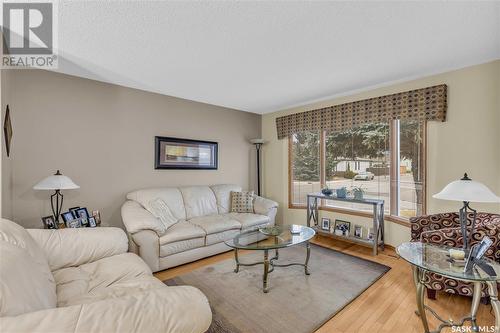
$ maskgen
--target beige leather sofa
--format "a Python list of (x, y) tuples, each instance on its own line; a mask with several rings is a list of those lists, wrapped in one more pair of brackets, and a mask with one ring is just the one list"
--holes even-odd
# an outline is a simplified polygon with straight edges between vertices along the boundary
[[(122, 218), (131, 240), (130, 250), (139, 254), (154, 272), (162, 270), (230, 250), (223, 241), (233, 238), (239, 231), (255, 228), (267, 224), (274, 224), (278, 203), (258, 196), (254, 196), (254, 213), (231, 213), (231, 191), (241, 191), (241, 187), (236, 185), (213, 185), (211, 186), (200, 186), (145, 189), (132, 192), (127, 195), (127, 200), (122, 207)], [(163, 200), (176, 220), (175, 224), (165, 229), (159, 219), (154, 216), (146, 209), (150, 203), (158, 198)]]
[(198, 332), (206, 332), (211, 322), (211, 312), (207, 299), (198, 289), (188, 286), (168, 287), (152, 276), (151, 270), (136, 254), (127, 253), (128, 243), (126, 234), (120, 228), (98, 228), (47, 230), (39, 229), (27, 230), (13, 222), (2, 219), (0, 223), (0, 332)]

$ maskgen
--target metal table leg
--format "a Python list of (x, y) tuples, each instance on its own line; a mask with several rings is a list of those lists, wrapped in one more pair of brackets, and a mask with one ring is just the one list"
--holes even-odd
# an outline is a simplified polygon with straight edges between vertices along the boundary
[(308, 240), (306, 243), (306, 259), (304, 267), (306, 276), (307, 275), (310, 275), (310, 272), (308, 270), (308, 264), (310, 257), (310, 244)]
[(485, 282), (488, 288), (488, 292), (493, 310), (495, 315), (495, 333), (499, 333), (500, 331), (500, 302), (498, 298), (497, 283), (496, 281), (487, 281)]
[(474, 282), (473, 296), (471, 308), (471, 316), (470, 318), (472, 330), (475, 332), (479, 332), (479, 328), (477, 324), (476, 317), (481, 297), (482, 283), (479, 281)]
[(422, 282), (423, 276), (423, 272), (421, 272), (417, 266), (413, 266), (413, 272), (414, 280), (416, 284), (416, 299), (418, 311), (418, 315), (420, 316), (425, 333), (429, 333), (429, 328), (425, 311), (424, 298), (425, 285)]
[(268, 292), (268, 282), (269, 264), (269, 255), (268, 250), (264, 250), (264, 266), (263, 285), (263, 292), (266, 293)]
[(240, 272), (239, 271), (239, 267), (240, 265), (238, 255), (238, 250), (236, 247), (234, 250), (235, 257), (236, 267), (234, 271), (236, 273)]

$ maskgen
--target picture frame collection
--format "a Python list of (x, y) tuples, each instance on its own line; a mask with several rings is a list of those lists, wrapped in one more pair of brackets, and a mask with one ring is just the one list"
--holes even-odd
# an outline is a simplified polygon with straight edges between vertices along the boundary
[[(100, 212), (97, 210), (92, 211), (92, 215), (90, 215), (88, 210), (84, 207), (71, 207), (67, 212), (62, 213), (61, 216), (65, 228), (98, 227), (101, 223), (101, 219)], [(42, 217), (42, 222), (45, 229), (58, 229), (59, 225), (53, 215), (48, 215), (50, 216)]]
[(352, 237), (362, 239), (373, 240), (374, 236), (373, 228), (366, 228), (362, 225), (354, 224), (353, 228), (351, 228), (351, 222), (339, 219), (335, 219), (335, 223), (331, 223), (330, 218), (323, 217), (321, 220), (321, 224), (320, 226), (322, 230), (327, 231), (337, 236), (346, 237)]

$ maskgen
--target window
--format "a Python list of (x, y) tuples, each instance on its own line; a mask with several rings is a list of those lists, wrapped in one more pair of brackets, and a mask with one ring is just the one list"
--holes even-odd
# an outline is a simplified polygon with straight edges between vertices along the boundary
[[(307, 193), (318, 192), (325, 184), (330, 188), (334, 189), (345, 187), (349, 190), (355, 187), (362, 187), (366, 198), (384, 199), (386, 214), (404, 218), (424, 214), (424, 142), (425, 130), (424, 125), (415, 121), (395, 120), (388, 123), (367, 124), (340, 132), (307, 132), (293, 135), (290, 139), (290, 206), (300, 208), (305, 206)], [(322, 205), (322, 209), (344, 210), (355, 211), (370, 214), (371, 206), (335, 201), (325, 201)]]
[(293, 135), (291, 141), (293, 153), (291, 157), (292, 191), (293, 198), (299, 203), (305, 204), (307, 194), (313, 192), (318, 192), (321, 190), (320, 173), (320, 151), (319, 147), (320, 141), (320, 137), (319, 132), (304, 132), (302, 133)]

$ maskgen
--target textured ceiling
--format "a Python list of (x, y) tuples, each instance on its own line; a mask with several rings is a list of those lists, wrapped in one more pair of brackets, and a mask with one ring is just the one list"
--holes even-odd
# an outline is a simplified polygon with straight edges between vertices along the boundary
[(178, 97), (258, 113), (266, 113), (377, 85), (446, 71), (500, 58), (500, 2), (227, 2), (77, 1), (62, 1), (59, 6), (59, 38), (60, 72)]

